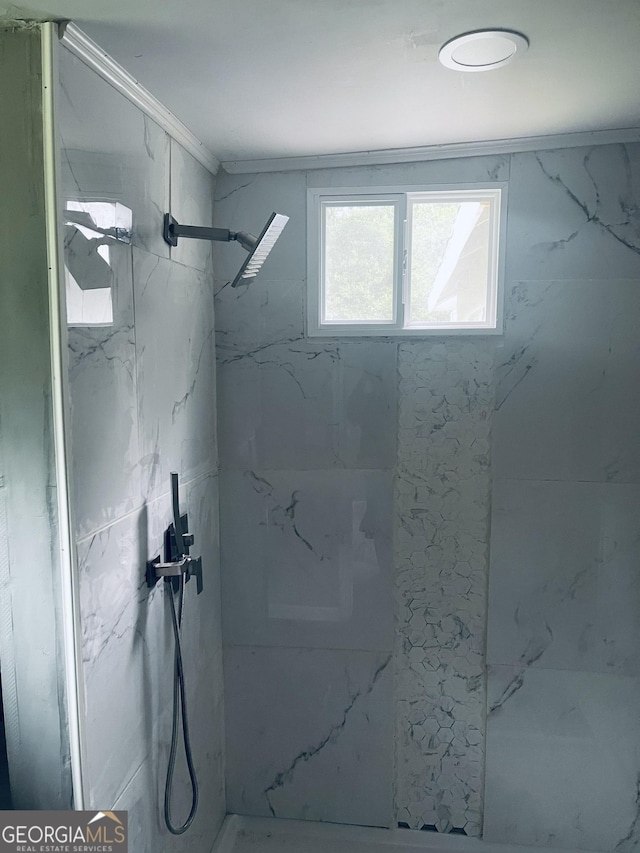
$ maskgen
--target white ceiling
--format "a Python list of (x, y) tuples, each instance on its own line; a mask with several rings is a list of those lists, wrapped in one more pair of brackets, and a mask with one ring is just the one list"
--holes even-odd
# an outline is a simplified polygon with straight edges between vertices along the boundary
[[(181, 0), (174, 2), (151, 0), (38, 0), (17, 6), (0, 2), (0, 13), (13, 17), (70, 18), (178, 116), (222, 161), (308, 155), (433, 145), (640, 126), (640, 0)], [(510, 28), (524, 33), (530, 40), (529, 52), (512, 64), (486, 73), (467, 74), (444, 69), (437, 61), (438, 48), (454, 35), (482, 28)]]

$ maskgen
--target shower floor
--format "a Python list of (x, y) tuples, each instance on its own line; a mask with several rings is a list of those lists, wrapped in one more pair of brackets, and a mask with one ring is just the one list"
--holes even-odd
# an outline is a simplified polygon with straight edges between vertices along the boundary
[[(544, 853), (551, 853), (551, 848), (533, 847), (491, 843), (478, 839), (461, 836), (406, 830), (393, 830), (271, 818), (262, 818), (228, 815), (211, 853), (305, 853), (418, 853), (422, 851), (434, 853)], [(581, 853), (565, 849), (561, 853)]]

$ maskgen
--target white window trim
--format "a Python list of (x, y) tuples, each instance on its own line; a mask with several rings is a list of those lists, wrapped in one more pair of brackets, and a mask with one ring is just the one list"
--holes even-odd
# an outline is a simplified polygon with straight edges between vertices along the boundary
[[(416, 337), (478, 335), (499, 335), (503, 333), (503, 302), (507, 211), (507, 182), (478, 182), (474, 183), (369, 187), (342, 187), (310, 188), (307, 192), (307, 337)], [(374, 323), (335, 322), (330, 324), (321, 322), (322, 288), (323, 205), (338, 202), (345, 203), (390, 200), (396, 203), (394, 282), (396, 323), (404, 319), (404, 304), (407, 299), (407, 278), (405, 274), (400, 281), (400, 266), (405, 256), (410, 264), (410, 195), (429, 194), (430, 201), (436, 193), (446, 200), (457, 194), (468, 199), (471, 191), (493, 196), (493, 203), (497, 205), (497, 216), (493, 223), (490, 251), (490, 276), (497, 273), (495, 290), (490, 293), (487, 316), (492, 317), (495, 310), (496, 323), (468, 323), (454, 328), (450, 326), (413, 327)]]

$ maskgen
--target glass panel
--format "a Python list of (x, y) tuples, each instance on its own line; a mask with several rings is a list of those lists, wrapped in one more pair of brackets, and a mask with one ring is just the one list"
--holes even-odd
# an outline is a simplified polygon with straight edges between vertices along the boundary
[(348, 322), (353, 323), (394, 322), (394, 261), (395, 205), (389, 204), (355, 205), (325, 205), (324, 297), (323, 322)]
[(486, 322), (489, 284), (490, 201), (470, 201), (416, 202), (412, 204), (409, 325), (415, 326), (434, 324)]

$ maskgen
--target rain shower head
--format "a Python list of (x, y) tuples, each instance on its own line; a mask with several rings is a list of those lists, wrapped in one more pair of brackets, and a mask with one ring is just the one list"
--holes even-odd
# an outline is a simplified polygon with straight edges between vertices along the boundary
[(273, 212), (262, 231), (258, 237), (242, 232), (235, 233), (235, 238), (249, 253), (236, 277), (232, 283), (232, 287), (237, 287), (241, 282), (249, 283), (251, 279), (255, 277), (272, 249), (289, 219), (287, 216)]
[(243, 282), (248, 283), (256, 276), (288, 221), (289, 217), (273, 212), (269, 218), (258, 238), (246, 232), (232, 232), (226, 229), (180, 225), (169, 213), (165, 214), (163, 235), (166, 242), (175, 247), (180, 237), (200, 239), (225, 242), (236, 241), (249, 253), (242, 266), (232, 283), (232, 287), (236, 287)]

